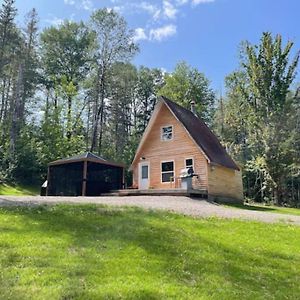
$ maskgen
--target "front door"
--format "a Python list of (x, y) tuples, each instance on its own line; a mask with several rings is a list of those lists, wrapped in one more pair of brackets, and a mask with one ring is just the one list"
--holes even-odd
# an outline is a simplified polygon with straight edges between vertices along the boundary
[(147, 162), (143, 162), (139, 164), (139, 189), (144, 190), (149, 188), (149, 163)]

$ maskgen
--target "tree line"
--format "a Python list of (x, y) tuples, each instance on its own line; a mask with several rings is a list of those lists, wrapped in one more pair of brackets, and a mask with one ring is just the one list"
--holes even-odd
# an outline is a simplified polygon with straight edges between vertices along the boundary
[[(30, 184), (40, 184), (46, 175), (47, 163), (56, 159), (86, 151), (91, 151), (107, 158), (130, 164), (140, 139), (147, 125), (159, 95), (164, 95), (189, 109), (191, 100), (195, 101), (198, 115), (205, 120), (219, 137), (223, 144), (244, 170), (245, 196), (258, 201), (273, 201), (295, 205), (300, 204), (300, 175), (299, 152), (300, 148), (299, 89), (293, 87), (299, 56), (289, 59), (293, 43), (289, 42), (283, 46), (281, 36), (274, 37), (269, 33), (264, 33), (259, 45), (252, 45), (246, 41), (242, 46), (240, 68), (226, 77), (226, 96), (219, 98), (211, 87), (210, 82), (203, 73), (184, 62), (179, 62), (171, 74), (157, 68), (137, 67), (131, 61), (139, 51), (139, 47), (134, 41), (134, 33), (128, 26), (125, 19), (115, 11), (103, 8), (93, 12), (88, 21), (84, 22), (65, 21), (61, 24), (40, 30), (37, 12), (33, 8), (25, 17), (24, 26), (18, 27), (15, 20), (17, 13), (14, 0), (4, 0), (0, 12), (0, 180)], [(130, 174), (128, 174), (128, 183), (130, 186)]]

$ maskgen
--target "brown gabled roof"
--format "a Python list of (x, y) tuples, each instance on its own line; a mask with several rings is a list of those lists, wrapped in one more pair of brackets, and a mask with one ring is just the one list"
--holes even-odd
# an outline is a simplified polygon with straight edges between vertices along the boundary
[(196, 143), (202, 150), (209, 159), (211, 163), (223, 166), (231, 169), (240, 170), (239, 168), (220, 143), (218, 139), (214, 134), (202, 120), (196, 116), (190, 111), (175, 103), (166, 97), (162, 96), (161, 98), (167, 106), (175, 116), (182, 124)]

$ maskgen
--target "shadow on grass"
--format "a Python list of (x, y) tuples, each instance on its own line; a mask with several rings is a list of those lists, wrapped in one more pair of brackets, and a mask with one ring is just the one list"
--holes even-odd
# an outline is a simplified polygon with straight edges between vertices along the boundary
[(253, 205), (243, 204), (230, 203), (226, 203), (226, 206), (230, 206), (230, 207), (243, 209), (248, 210), (257, 211), (272, 212), (276, 212), (276, 209), (275, 209), (271, 207), (265, 207)]
[[(97, 205), (59, 205), (55, 206), (23, 207), (8, 207), (0, 209), (6, 216), (20, 216), (23, 224), (22, 228), (12, 226), (11, 231), (22, 237), (42, 238), (41, 246), (51, 239), (63, 239), (67, 244), (53, 243), (52, 256), (43, 264), (43, 258), (34, 260), (31, 267), (36, 268), (46, 267), (58, 271), (62, 287), (59, 293), (59, 299), (103, 298), (116, 299), (122, 298), (159, 299), (166, 297), (175, 297), (179, 293), (188, 298), (188, 294), (214, 298), (229, 298), (233, 291), (245, 299), (278, 293), (280, 287), (282, 293), (289, 293), (291, 278), (297, 278), (296, 269), (292, 268), (291, 257), (275, 251), (257, 250), (253, 256), (248, 246), (233, 244), (229, 246), (209, 235), (209, 229), (205, 222), (194, 220), (192, 227), (187, 226), (184, 217), (167, 213), (148, 212), (135, 208), (109, 208)], [(1, 263), (3, 267), (25, 265), (16, 249), (14, 254), (8, 255)], [(62, 247), (63, 258), (55, 256), (55, 247)], [(131, 280), (136, 281), (129, 289), (127, 285)], [(153, 286), (151, 291), (146, 289), (147, 284)], [(98, 296), (92, 294), (92, 290), (98, 290)], [(294, 257), (292, 263), (300, 263)], [(165, 284), (165, 290), (160, 286)]]

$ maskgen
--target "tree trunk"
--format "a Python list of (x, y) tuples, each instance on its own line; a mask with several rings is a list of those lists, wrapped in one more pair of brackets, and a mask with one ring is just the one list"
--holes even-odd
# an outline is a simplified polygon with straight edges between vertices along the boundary
[(19, 133), (21, 125), (20, 122), (20, 117), (21, 113), (20, 110), (22, 106), (21, 105), (23, 90), (23, 67), (21, 63), (20, 62), (18, 72), (18, 76), (14, 93), (14, 98), (13, 96), (14, 101), (12, 109), (12, 118), (10, 132), (10, 153), (12, 158), (13, 158), (15, 153), (16, 143)]
[(47, 89), (46, 94), (46, 102), (45, 109), (45, 113), (44, 117), (46, 121), (47, 120), (49, 115), (49, 101), (50, 91), (51, 90)]
[(4, 111), (5, 103), (5, 96), (6, 82), (6, 78), (3, 79), (2, 89), (1, 100), (0, 115), (0, 124), (2, 123)]
[[(92, 152), (96, 150), (96, 146), (98, 131), (99, 130), (99, 143), (98, 146), (99, 146), (98, 151), (100, 155), (102, 144), (103, 122), (104, 109), (105, 89), (105, 71), (106, 73), (105, 68), (103, 66), (102, 71), (100, 76), (100, 70), (98, 71), (96, 93), (96, 102), (95, 100), (96, 107), (96, 111), (94, 119), (93, 130), (91, 146), (90, 150)], [(100, 106), (99, 103), (99, 97), (100, 99)], [(99, 128), (99, 124), (100, 126), (100, 130)]]
[(71, 121), (72, 115), (72, 98), (69, 94), (68, 96), (68, 103), (67, 120), (67, 137), (68, 141), (70, 141), (72, 136), (72, 119)]

